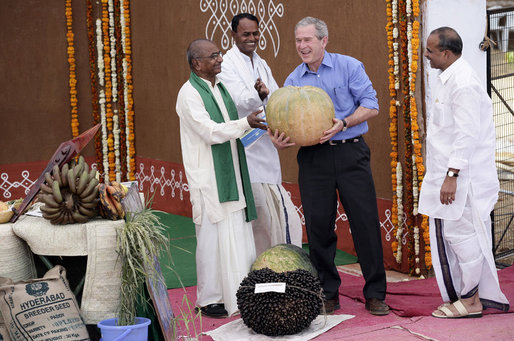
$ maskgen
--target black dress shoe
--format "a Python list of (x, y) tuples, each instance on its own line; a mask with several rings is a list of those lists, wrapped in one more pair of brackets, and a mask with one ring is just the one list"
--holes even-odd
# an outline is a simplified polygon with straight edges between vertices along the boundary
[(195, 307), (195, 312), (197, 313), (200, 311), (202, 315), (209, 317), (216, 318), (223, 318), (228, 317), (228, 313), (225, 309), (224, 304), (220, 303), (216, 303), (218, 304), (210, 304), (206, 306), (202, 307)]
[(387, 304), (382, 300), (375, 298), (368, 298), (370, 299), (366, 299), (366, 302), (365, 307), (370, 313), (371, 314), (381, 316), (390, 314), (389, 313), (389, 308)]
[(324, 301), (324, 309), (322, 305), (321, 310), (321, 314), (333, 314), (336, 310), (340, 309), (340, 305), (338, 299), (330, 299)]

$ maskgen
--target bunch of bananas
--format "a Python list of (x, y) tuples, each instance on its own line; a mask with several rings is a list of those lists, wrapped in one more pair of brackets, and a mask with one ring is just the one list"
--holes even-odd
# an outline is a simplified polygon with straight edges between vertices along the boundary
[(115, 181), (108, 183), (103, 183), (98, 186), (100, 202), (100, 215), (104, 218), (112, 220), (123, 219), (125, 216), (125, 212), (121, 204), (121, 201), (125, 196), (128, 191), (127, 187)]
[(81, 155), (77, 163), (73, 160), (69, 163), (63, 165), (62, 170), (56, 164), (50, 172), (45, 172), (45, 183), (41, 184), (41, 192), (39, 196), (39, 201), (45, 204), (40, 208), (44, 218), (48, 219), (53, 224), (59, 225), (73, 223), (84, 223), (98, 214), (98, 206), (99, 198), (97, 173), (96, 169), (89, 170), (89, 166)]

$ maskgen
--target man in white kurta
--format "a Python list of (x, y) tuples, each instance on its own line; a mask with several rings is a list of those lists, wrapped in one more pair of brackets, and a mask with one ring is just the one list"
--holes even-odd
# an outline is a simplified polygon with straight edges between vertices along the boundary
[(419, 207), (419, 212), (430, 216), (430, 235), (433, 264), (438, 284), (444, 303), (431, 315), (441, 318), (481, 317), (483, 308), (492, 307), (508, 312), (509, 304), (500, 287), (491, 248), (491, 225), (490, 214), (497, 200), (499, 187), (495, 164), (495, 128), (492, 112), (492, 103), (474, 70), (462, 57), (462, 39), (452, 28), (443, 27), (433, 31), (428, 38), (425, 55), (430, 61), (431, 67), (441, 70), (434, 88), (434, 100), (431, 111), (427, 113), (427, 129), (426, 152), (427, 171), (421, 189)]
[[(244, 118), (231, 120), (227, 107), (227, 98), (231, 102), (230, 96), (220, 83), (216, 76), (221, 70), (222, 54), (213, 42), (207, 40), (196, 40), (188, 48), (188, 58), (192, 72), (190, 79), (180, 89), (177, 100), (176, 110), (180, 119), (180, 132), (183, 162), (188, 182), (193, 218), (196, 227), (197, 247), (196, 255), (197, 277), (197, 305), (201, 310), (202, 314), (213, 317), (223, 317), (234, 314), (237, 310), (236, 292), (242, 279), (246, 276), (255, 258), (254, 241), (250, 223), (245, 218), (247, 203), (242, 182), (243, 175), (240, 163), (245, 153), (238, 152), (237, 139), (252, 127), (265, 127), (255, 113)], [(217, 182), (220, 175), (216, 172), (213, 146), (229, 142), (232, 162), (222, 164), (222, 173), (233, 171), (237, 188), (237, 199), (224, 202), (220, 202), (220, 188)], [(203, 95), (210, 97), (212, 107), (217, 107), (223, 117), (222, 122), (214, 122)], [(237, 117), (236, 109), (233, 103), (229, 103), (233, 108), (233, 116)], [(246, 170), (246, 176), (250, 188), (249, 178)]]
[[(258, 218), (252, 222), (257, 256), (270, 247), (282, 243), (291, 243), (301, 247), (302, 237), (302, 225), (296, 209), (282, 183), (280, 162), (278, 153), (268, 135), (264, 133), (257, 141), (246, 147), (246, 154)], [(236, 44), (226, 53), (219, 77), (231, 95), (236, 105), (239, 117), (243, 118), (258, 110), (263, 110), (270, 96), (278, 87), (266, 62), (255, 51), (258, 45), (260, 36), (258, 18), (246, 12), (235, 16), (232, 21), (232, 36)]]

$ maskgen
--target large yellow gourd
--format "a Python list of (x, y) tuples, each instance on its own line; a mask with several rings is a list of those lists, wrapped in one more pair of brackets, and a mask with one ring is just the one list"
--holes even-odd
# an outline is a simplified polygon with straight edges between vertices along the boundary
[(306, 86), (300, 87), (292, 86), (288, 86), (279, 89), (273, 93), (268, 102), (266, 108), (266, 120), (273, 133), (277, 130), (281, 133), (284, 132), (286, 136), (290, 137), (292, 141), (301, 146), (309, 146), (317, 144), (325, 131), (332, 127), (335, 114), (333, 102), (326, 92), (320, 88), (312, 86)]

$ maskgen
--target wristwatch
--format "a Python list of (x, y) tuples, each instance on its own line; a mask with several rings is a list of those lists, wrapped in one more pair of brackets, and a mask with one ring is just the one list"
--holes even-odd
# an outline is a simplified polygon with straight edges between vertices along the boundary
[(448, 177), (458, 177), (458, 173), (456, 173), (450, 170), (448, 170), (446, 174)]
[(345, 119), (342, 119), (343, 124), (343, 128), (340, 130), (343, 132), (347, 130), (347, 123)]

